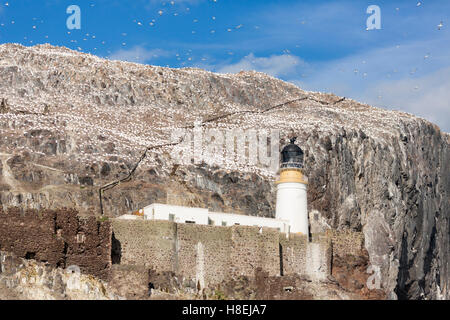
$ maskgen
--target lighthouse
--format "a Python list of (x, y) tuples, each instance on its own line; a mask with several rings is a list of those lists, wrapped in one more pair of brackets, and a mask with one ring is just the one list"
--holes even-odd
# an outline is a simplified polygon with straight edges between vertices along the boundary
[(307, 205), (307, 179), (302, 173), (304, 153), (300, 147), (295, 144), (296, 138), (292, 138), (287, 146), (284, 147), (281, 153), (282, 157), (279, 180), (276, 181), (277, 189), (276, 212), (276, 218), (289, 221), (291, 233), (298, 233), (309, 236)]

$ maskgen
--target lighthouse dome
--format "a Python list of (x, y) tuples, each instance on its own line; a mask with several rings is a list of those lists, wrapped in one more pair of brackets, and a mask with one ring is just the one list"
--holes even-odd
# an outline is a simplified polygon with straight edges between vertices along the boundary
[(289, 144), (283, 148), (282, 153), (281, 151), (282, 159), (281, 168), (301, 168), (303, 167), (303, 163), (304, 153), (300, 147), (295, 144), (296, 138), (291, 138), (290, 140), (290, 144)]

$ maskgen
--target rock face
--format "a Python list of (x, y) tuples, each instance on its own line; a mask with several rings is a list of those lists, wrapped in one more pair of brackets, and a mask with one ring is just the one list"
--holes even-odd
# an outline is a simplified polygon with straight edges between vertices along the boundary
[[(450, 137), (436, 126), (422, 119), (404, 113), (378, 109), (330, 94), (306, 92), (295, 86), (260, 73), (242, 72), (236, 75), (215, 74), (197, 69), (173, 69), (104, 60), (97, 57), (47, 45), (26, 48), (19, 45), (0, 45), (0, 202), (3, 207), (48, 208), (71, 207), (83, 213), (99, 212), (98, 190), (103, 184), (128, 176), (147, 146), (171, 142), (170, 133), (176, 128), (193, 126), (196, 121), (202, 123), (202, 127), (238, 132), (245, 129), (279, 130), (282, 144), (290, 134), (298, 136), (298, 143), (305, 152), (305, 172), (309, 179), (309, 210), (316, 212), (319, 220), (335, 229), (363, 231), (372, 269), (379, 273), (381, 286), (389, 298), (412, 299), (449, 299)], [(244, 165), (229, 161), (220, 166), (208, 161), (198, 164), (178, 165), (173, 156), (173, 148), (167, 147), (149, 152), (130, 180), (104, 193), (104, 213), (110, 217), (133, 211), (155, 202), (207, 207), (214, 210), (272, 217), (275, 210), (274, 172), (251, 165)]]
[(116, 295), (111, 291), (106, 283), (91, 276), (80, 273), (79, 270), (71, 269), (53, 268), (47, 264), (38, 262), (34, 260), (26, 260), (5, 252), (0, 252), (0, 300), (89, 300), (104, 300), (121, 299), (121, 297)]

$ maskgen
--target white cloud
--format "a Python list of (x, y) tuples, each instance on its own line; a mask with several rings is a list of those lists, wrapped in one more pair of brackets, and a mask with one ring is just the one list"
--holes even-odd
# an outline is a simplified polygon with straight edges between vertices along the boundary
[(304, 61), (297, 57), (289, 54), (279, 55), (273, 55), (269, 57), (255, 57), (253, 52), (245, 57), (235, 64), (227, 65), (219, 67), (217, 71), (220, 73), (236, 73), (244, 70), (245, 71), (253, 70), (265, 73), (275, 77), (287, 76), (294, 73), (299, 66), (304, 65)]
[(130, 49), (121, 49), (111, 54), (107, 59), (115, 60), (119, 60), (131, 62), (144, 63), (156, 59), (160, 57), (165, 57), (169, 54), (167, 51), (160, 49), (152, 49), (148, 50), (141, 46), (135, 46)]
[(363, 52), (341, 59), (325, 63), (312, 65), (305, 78), (291, 76), (288, 80), (305, 89), (309, 90), (330, 92), (383, 108), (399, 110), (418, 115), (440, 126), (443, 131), (450, 132), (450, 64), (448, 58), (450, 54), (450, 45), (438, 40), (419, 41), (398, 46), (389, 47)]
[[(402, 110), (421, 116), (438, 125), (446, 132), (450, 132), (450, 67), (448, 67), (425, 76), (414, 79), (403, 79), (395, 81), (389, 81), (381, 82), (373, 88), (373, 91), (382, 93), (383, 106), (388, 107), (398, 107)], [(371, 100), (374, 105), (379, 104), (372, 97)]]

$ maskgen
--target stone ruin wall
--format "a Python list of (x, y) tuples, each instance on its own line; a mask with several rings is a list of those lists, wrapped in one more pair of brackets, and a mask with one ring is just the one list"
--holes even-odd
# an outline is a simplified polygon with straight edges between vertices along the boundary
[(50, 266), (65, 268), (74, 265), (80, 267), (82, 273), (90, 274), (105, 280), (110, 279), (111, 267), (111, 240), (112, 230), (110, 221), (101, 222), (95, 216), (84, 219), (77, 216), (77, 212), (73, 210), (31, 210), (23, 211), (17, 208), (13, 208), (6, 211), (0, 210), (0, 250), (12, 253), (21, 258), (34, 259), (40, 262), (47, 262)]

